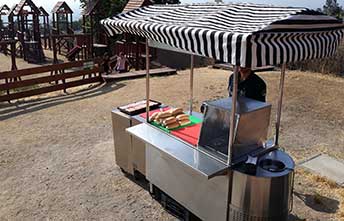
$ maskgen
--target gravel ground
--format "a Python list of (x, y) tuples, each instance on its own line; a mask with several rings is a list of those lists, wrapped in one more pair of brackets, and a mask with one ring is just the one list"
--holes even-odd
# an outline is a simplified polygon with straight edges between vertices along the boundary
[[(72, 219), (81, 220), (171, 220), (175, 219), (150, 197), (148, 192), (122, 174), (115, 162), (110, 114), (111, 108), (144, 98), (145, 79), (136, 79), (104, 85), (94, 85), (68, 90), (68, 95), (58, 92), (19, 101), (12, 104), (0, 103), (0, 122), (1, 140), (0, 147), (0, 220), (44, 220), (49, 219), (68, 220)], [(343, 87), (344, 79), (315, 73), (291, 71), (287, 73), (280, 144), (299, 162), (318, 153), (327, 153), (335, 157), (344, 159), (344, 91)], [(293, 215), (290, 220), (337, 220), (344, 219), (344, 190), (331, 182), (298, 169), (296, 175)], [(152, 78), (152, 98), (168, 104), (186, 108), (188, 95), (188, 71), (179, 71), (178, 75)], [(196, 110), (204, 100), (226, 96), (228, 71), (201, 68), (195, 70), (195, 88)], [(268, 84), (268, 101), (274, 105), (273, 116), (275, 111), (279, 78), (278, 72), (267, 72), (260, 74)]]

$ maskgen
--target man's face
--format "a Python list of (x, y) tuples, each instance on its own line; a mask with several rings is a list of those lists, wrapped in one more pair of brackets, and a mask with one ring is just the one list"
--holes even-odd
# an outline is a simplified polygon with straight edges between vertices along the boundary
[(249, 75), (251, 73), (251, 69), (250, 68), (240, 67), (239, 70), (240, 73), (245, 76)]

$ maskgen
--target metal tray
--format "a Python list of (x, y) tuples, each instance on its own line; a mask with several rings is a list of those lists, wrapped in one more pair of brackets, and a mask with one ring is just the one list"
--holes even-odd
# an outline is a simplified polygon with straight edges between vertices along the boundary
[[(146, 100), (140, 100), (142, 101), (138, 101), (128, 104), (118, 107), (118, 111), (119, 110), (122, 112), (131, 116), (140, 114), (145, 112), (146, 110), (146, 106), (142, 107), (142, 108), (131, 111), (128, 110), (129, 106), (136, 104), (138, 105), (142, 103), (145, 104)], [(154, 100), (150, 100), (150, 101), (156, 103), (150, 105), (150, 110), (153, 110), (159, 108), (161, 104), (162, 103)]]

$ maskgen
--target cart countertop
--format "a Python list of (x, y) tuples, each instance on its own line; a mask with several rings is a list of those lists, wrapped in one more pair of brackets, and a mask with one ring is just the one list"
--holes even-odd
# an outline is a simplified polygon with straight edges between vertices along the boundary
[(196, 171), (204, 176), (208, 179), (210, 179), (225, 172), (229, 167), (229, 166), (222, 162), (210, 156), (187, 144), (164, 132), (155, 127), (145, 123), (144, 123), (125, 129), (132, 135), (156, 148), (162, 152), (188, 166), (192, 169)]

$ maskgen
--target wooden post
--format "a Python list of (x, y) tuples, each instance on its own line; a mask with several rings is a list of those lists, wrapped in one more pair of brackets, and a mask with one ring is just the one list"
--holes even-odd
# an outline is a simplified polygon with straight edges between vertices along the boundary
[(90, 51), (91, 56), (93, 59), (94, 55), (93, 41), (94, 39), (94, 33), (93, 24), (94, 26), (93, 21), (93, 17), (94, 16), (90, 15), (90, 38), (89, 36), (90, 40), (90, 44), (89, 42), (90, 46), (89, 44), (91, 50)]
[(20, 18), (21, 22), (20, 20), (21, 24), (21, 31), (20, 29), (21, 35), (21, 43), (22, 45), (21, 56), (25, 57), (24, 58), (25, 61), (26, 59), (26, 55), (25, 51), (26, 53), (25, 41), (24, 43), (25, 39), (24, 35), (25, 25), (25, 20), (23, 15), (21, 15), (21, 20)]
[(12, 42), (10, 46), (11, 48), (11, 61), (12, 65), (11, 70), (14, 71), (12, 70), (17, 70), (16, 61), (16, 51), (15, 53), (16, 48), (15, 47), (16, 41)]
[(139, 70), (139, 58), (140, 54), (139, 56), (140, 46), (139, 37), (137, 36), (135, 36), (136, 43), (135, 58), (135, 70)]
[[(59, 20), (60, 20), (59, 15), (60, 14), (56, 13), (56, 24), (57, 34), (60, 35), (60, 31)], [(61, 54), (61, 47), (60, 42), (57, 46), (58, 48), (59, 54)]]
[(47, 16), (47, 24), (48, 38), (48, 45), (50, 51), (51, 49), (51, 38), (50, 37), (51, 33), (49, 21), (49, 16)]
[(70, 13), (70, 29), (73, 30), (73, 15), (74, 14)]
[(47, 49), (47, 35), (46, 31), (47, 33), (46, 22), (46, 17), (44, 14), (43, 19), (43, 30), (44, 44), (44, 48)]

